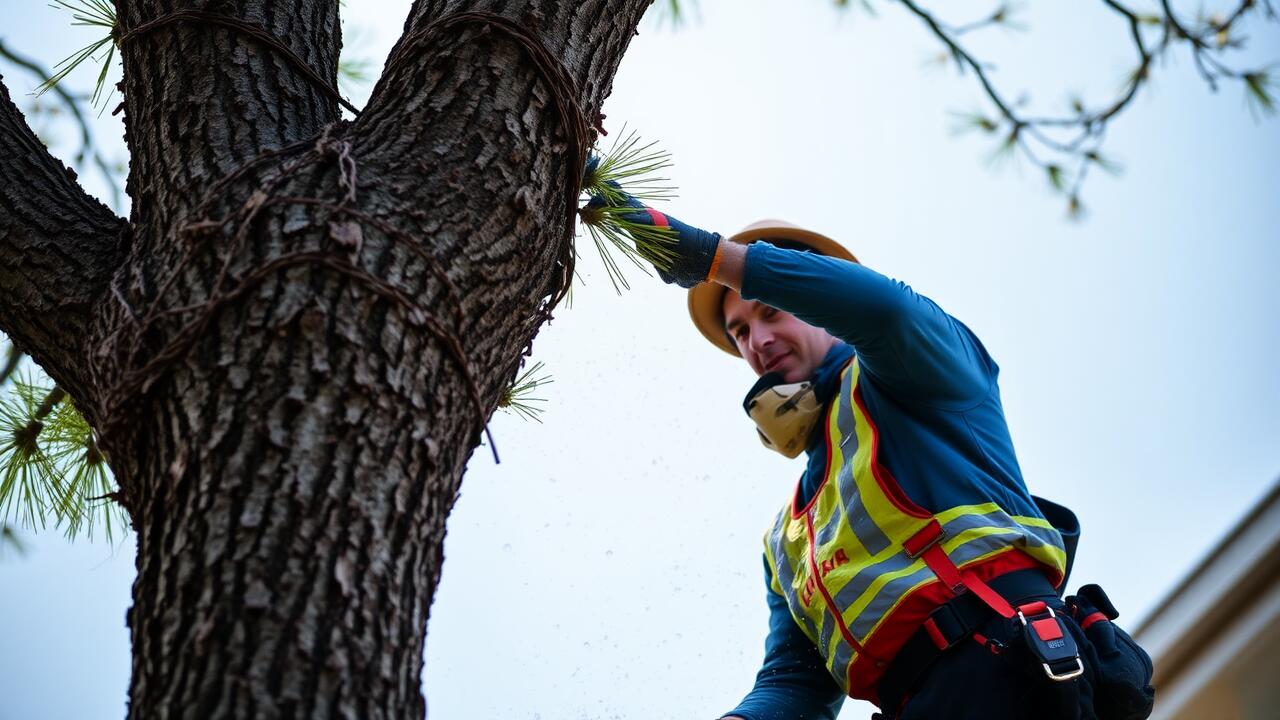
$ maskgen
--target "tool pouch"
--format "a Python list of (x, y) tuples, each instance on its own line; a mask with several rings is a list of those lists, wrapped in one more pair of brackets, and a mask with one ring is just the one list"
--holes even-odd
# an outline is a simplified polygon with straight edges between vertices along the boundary
[(1118, 613), (1100, 586), (1090, 584), (1081, 587), (1076, 594), (1065, 599), (1069, 612), (1096, 651), (1097, 659), (1097, 681), (1094, 690), (1094, 706), (1100, 720), (1145, 720), (1152, 712), (1155, 691), (1151, 683), (1153, 669), (1150, 657), (1125, 631), (1112, 622), (1118, 617)]

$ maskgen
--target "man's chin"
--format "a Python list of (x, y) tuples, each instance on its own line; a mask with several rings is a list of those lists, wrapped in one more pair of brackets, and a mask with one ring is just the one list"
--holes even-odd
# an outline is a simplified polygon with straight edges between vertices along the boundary
[(776, 373), (782, 377), (782, 384), (791, 384), (810, 380), (815, 369), (808, 367), (793, 353), (787, 353), (776, 365), (765, 369), (764, 373)]
[(805, 368), (793, 362), (791, 358), (789, 358), (772, 371), (782, 376), (782, 383), (789, 384), (802, 382), (810, 379), (812, 373)]

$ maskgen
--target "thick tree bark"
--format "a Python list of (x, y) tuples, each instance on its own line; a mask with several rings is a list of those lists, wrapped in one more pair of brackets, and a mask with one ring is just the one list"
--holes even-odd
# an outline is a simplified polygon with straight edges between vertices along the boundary
[[(417, 2), (369, 106), (355, 123), (340, 123), (334, 98), (268, 42), (223, 23), (160, 19), (185, 5), (155, 0), (119, 0), (133, 212), (129, 232), (78, 197), (81, 215), (61, 215), (62, 227), (40, 225), (40, 202), (21, 191), (19, 176), (0, 160), (0, 284), (74, 319), (65, 324), (20, 318), (22, 307), (0, 307), (0, 326), (43, 363), (77, 380), (67, 388), (99, 429), (138, 534), (138, 572), (129, 619), (134, 643), (130, 717), (409, 717), (425, 713), (419, 685), (426, 620), (439, 575), (445, 525), (467, 460), (502, 389), (509, 383), (563, 271), (569, 193), (580, 159), (550, 79), (511, 28), (473, 17), (439, 32), (426, 32), (462, 10), (495, 12), (516, 22), (557, 57), (578, 88), (576, 103), (593, 118), (648, 1)], [(206, 11), (247, 21), (286, 43), (310, 68), (332, 81), (338, 50), (336, 0), (208, 2)], [(30, 142), (21, 150), (43, 169), (57, 164)], [(5, 97), (0, 118), (7, 136), (16, 114)]]
[(51, 156), (27, 126), (0, 78), (0, 327), (76, 398), (91, 395), (90, 373), (84, 361), (85, 341), (97, 310), (109, 295), (109, 281), (122, 259), (122, 235), (125, 225), (106, 207), (86, 194), (76, 184), (75, 173)]

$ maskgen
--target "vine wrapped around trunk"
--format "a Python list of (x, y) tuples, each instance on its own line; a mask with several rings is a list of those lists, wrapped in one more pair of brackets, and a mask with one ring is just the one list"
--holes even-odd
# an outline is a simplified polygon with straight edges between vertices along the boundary
[(159, 0), (118, 1), (132, 214), (127, 224), (93, 201), (40, 145), (0, 87), (0, 326), (64, 388), (98, 431), (138, 536), (137, 576), (129, 619), (133, 643), (130, 717), (409, 717), (425, 713), (420, 684), (424, 630), (440, 570), (443, 535), (465, 465), (501, 393), (572, 273), (569, 231), (589, 130), (647, 1), (537, 2), (514, 14), (504, 2), (416, 2), (370, 102), (354, 122), (341, 122), (332, 89), (339, 46), (336, 2), (239, 0), (169, 21), (174, 8)]

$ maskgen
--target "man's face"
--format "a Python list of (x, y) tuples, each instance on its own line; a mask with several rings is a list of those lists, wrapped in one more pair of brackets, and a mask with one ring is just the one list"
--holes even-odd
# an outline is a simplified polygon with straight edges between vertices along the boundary
[(822, 329), (807, 324), (790, 314), (755, 301), (744, 301), (736, 291), (727, 290), (722, 303), (726, 331), (733, 340), (743, 357), (758, 376), (770, 372), (779, 372), (787, 384), (811, 378), (829, 350), (839, 341)]

